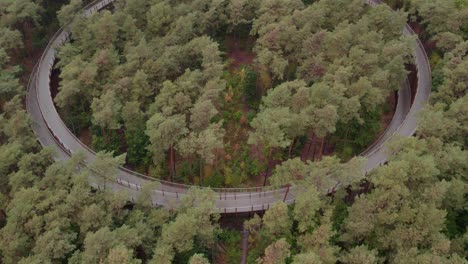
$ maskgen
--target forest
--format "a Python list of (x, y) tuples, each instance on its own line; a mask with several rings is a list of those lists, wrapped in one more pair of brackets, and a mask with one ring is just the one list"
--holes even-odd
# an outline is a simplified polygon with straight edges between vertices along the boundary
[[(96, 14), (83, 17), (82, 8), (93, 1), (71, 0), (0, 0), (0, 263), (132, 263), (191, 263), (257, 263), (261, 264), (402, 263), (468, 263), (467, 201), (468, 153), (468, 0), (387, 0), (383, 5), (371, 6), (362, 0), (117, 0)], [(87, 165), (86, 155), (77, 151), (66, 161), (56, 159), (56, 149), (42, 145), (33, 131), (34, 124), (27, 110), (28, 85), (34, 68), (49, 40), (61, 26), (71, 31), (71, 40), (58, 48), (50, 87), (55, 106), (66, 125), (83, 143), (97, 152), (95, 160)], [(363, 153), (384, 133), (396, 109), (397, 92), (408, 78), (414, 95), (417, 76), (413, 64), (416, 36), (402, 35), (402, 28), (408, 23), (416, 33), (429, 57), (432, 74), (432, 92), (429, 101), (417, 115), (418, 127), (413, 137), (393, 139), (386, 144), (390, 157), (386, 163), (367, 173), (362, 173)], [(297, 190), (293, 205), (281, 200), (256, 213), (223, 214), (215, 210), (219, 194), (209, 187), (263, 187), (294, 186)], [(191, 185), (178, 204), (168, 207), (154, 205), (152, 195), (158, 181), (142, 186), (137, 195), (109, 188), (122, 166), (156, 179)], [(90, 184), (99, 175), (97, 188)]]
[[(324, 151), (325, 141), (329, 141), (328, 154), (336, 154), (346, 160), (363, 150), (374, 140), (382, 125), (381, 115), (385, 107), (389, 110), (394, 107), (386, 99), (398, 90), (406, 75), (405, 63), (410, 62), (413, 40), (409, 37), (403, 37), (400, 32), (406, 20), (403, 12), (395, 14), (384, 6), (371, 8), (360, 2), (353, 3), (354, 14), (332, 15), (336, 4), (321, 2), (307, 6), (300, 1), (264, 3), (260, 1), (234, 2), (226, 5), (223, 1), (163, 2), (151, 6), (149, 0), (134, 5), (117, 3), (114, 11), (107, 10), (98, 16), (74, 18), (71, 27), (73, 41), (59, 50), (60, 83), (55, 98), (56, 105), (61, 109), (63, 117), (76, 134), (96, 150), (111, 152), (115, 155), (126, 153), (126, 166), (154, 177), (179, 182), (217, 187), (255, 186), (266, 183), (274, 166), (291, 157), (300, 157), (304, 160), (320, 159)], [(66, 12), (76, 12), (73, 5), (58, 15), (71, 18)], [(385, 25), (390, 16), (393, 22)]]

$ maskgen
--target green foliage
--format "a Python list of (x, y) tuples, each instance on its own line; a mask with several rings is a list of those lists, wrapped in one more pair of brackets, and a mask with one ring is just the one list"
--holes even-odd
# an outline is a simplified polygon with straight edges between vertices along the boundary
[(336, 152), (342, 159), (346, 160), (362, 152), (374, 141), (375, 141), (378, 134), (381, 130), (381, 117), (384, 112), (382, 106), (372, 111), (367, 111), (362, 116), (362, 123), (355, 119), (350, 123), (345, 124), (340, 121), (337, 125), (337, 131), (332, 136), (331, 142), (336, 143)]
[(259, 238), (260, 239), (255, 240), (255, 247), (248, 250), (247, 263), (256, 263), (257, 259), (262, 256), (265, 250), (268, 245), (268, 237), (262, 234), (261, 234)]
[(188, 263), (191, 264), (210, 264), (210, 263), (207, 258), (205, 258), (204, 254), (196, 253), (198, 254), (194, 254), (190, 259)]
[[(18, 66), (10, 67), (9, 62), (10, 59), (5, 50), (2, 47), (0, 50), (0, 96), (1, 94), (0, 103), (7, 99), (12, 98), (15, 94), (19, 92), (20, 90), (19, 80), (17, 78), (18, 73), (20, 72), (20, 68)], [(0, 39), (0, 45), (2, 42)]]
[(339, 231), (345, 219), (347, 218), (348, 214), (348, 207), (345, 202), (341, 199), (338, 199), (336, 203), (334, 205), (333, 218), (333, 228), (335, 231)]
[(223, 187), (225, 182), (225, 178), (222, 172), (217, 170), (214, 171), (213, 170), (210, 176), (203, 180), (203, 186), (211, 187), (214, 188), (219, 187)]
[[(254, 113), (246, 118), (273, 135), (272, 147), (296, 137), (302, 143), (310, 130), (322, 138), (334, 132), (332, 140), (346, 139), (348, 143), (336, 144), (340, 155), (347, 158), (359, 152), (373, 140), (380, 129), (380, 117), (386, 110), (382, 100), (406, 74), (402, 66), (406, 63), (411, 41), (399, 38), (406, 13), (394, 14), (381, 7), (367, 8), (362, 1), (272, 1), (188, 2), (174, 3), (166, 1), (154, 4), (145, 0), (117, 2), (115, 12), (85, 19), (78, 16), (72, 26), (75, 40), (74, 49), (64, 50), (62, 57), (64, 82), (58, 100), (70, 114), (66, 122), (77, 134), (93, 123), (93, 147), (115, 153), (99, 153), (90, 169), (102, 176), (101, 182), (112, 181), (126, 156), (118, 156), (126, 142), (130, 165), (145, 166), (156, 153), (162, 161), (167, 156), (159, 150), (168, 144), (187, 156), (178, 164), (176, 180), (187, 181), (189, 158), (194, 161), (193, 171), (199, 172), (197, 158), (209, 163), (214, 160), (223, 137), (217, 122), (223, 122), (210, 105), (226, 115), (226, 122), (239, 122), (243, 114), (239, 102), (246, 99), (255, 112), (260, 93), (252, 88), (259, 73), (248, 67), (241, 73), (223, 77), (233, 92), (232, 101), (223, 106), (218, 97), (224, 86), (218, 47), (205, 34), (219, 34), (224, 29), (239, 30), (242, 36), (249, 28), (258, 38), (255, 49), (262, 72), (279, 84), (270, 91), (259, 112), (267, 117), (254, 122)], [(368, 187), (356, 186), (363, 178), (360, 159), (343, 164), (336, 158), (325, 157), (319, 162), (286, 161), (276, 169), (271, 181), (277, 185), (291, 183), (308, 191), (298, 195), (295, 209), (279, 203), (265, 213), (263, 223), (257, 216), (248, 226), (251, 233), (248, 263), (283, 261), (290, 244), (292, 256), (286, 263), (463, 263), (466, 256), (466, 186), (467, 157), (465, 148), (467, 135), (466, 122), (466, 27), (462, 24), (466, 0), (400, 1), (425, 26), (427, 38), (436, 40), (440, 57), (432, 55), (434, 90), (431, 104), (422, 112), (417, 136), (390, 144), (391, 157), (388, 164), (371, 173)], [(215, 194), (206, 190), (192, 189), (176, 211), (152, 208), (146, 203), (129, 204), (127, 194), (93, 190), (89, 185), (89, 170), (79, 165), (85, 157), (75, 156), (67, 162), (53, 163), (49, 149), (40, 151), (30, 129), (31, 123), (22, 107), (18, 77), (19, 67), (13, 66), (8, 55), (19, 39), (15, 27), (27, 34), (39, 20), (46, 22), (61, 1), (43, 1), (46, 16), (38, 2), (8, 0), (0, 4), (1, 24), (13, 26), (7, 30), (0, 29), (0, 87), (2, 112), (0, 118), (0, 263), (206, 263), (216, 242), (218, 215), (212, 213)], [(216, 186), (241, 184), (264, 169), (246, 147), (233, 154), (232, 160), (222, 161), (202, 184)], [(227, 261), (238, 262), (240, 233), (226, 230), (218, 236), (227, 246)], [(167, 179), (168, 165), (164, 161), (149, 165), (150, 176)], [(322, 193), (338, 182), (349, 191), (331, 194), (333, 200)], [(305, 82), (281, 84), (280, 79), (294, 76), (293, 71)], [(183, 139), (188, 143), (184, 153), (177, 144)], [(146, 136), (143, 127), (148, 116), (151, 120)], [(281, 160), (284, 153), (277, 152), (272, 157)], [(64, 21), (67, 15), (67, 6), (61, 13)], [(27, 54), (16, 49), (12, 54)], [(77, 107), (84, 97), (88, 102)], [(144, 148), (151, 142), (151, 152)], [(121, 126), (129, 129), (122, 134)]]
[(246, 180), (247, 176), (243, 170), (239, 167), (225, 167), (224, 169), (225, 185), (229, 187), (239, 186), (243, 184)]
[(149, 140), (147, 136), (143, 130), (137, 130), (133, 131), (125, 131), (125, 141), (127, 145), (127, 163), (134, 166), (139, 167), (147, 167), (151, 162), (151, 157), (149, 151), (145, 147), (149, 144)]
[(177, 253), (186, 261), (189, 256), (184, 255), (188, 252), (193, 256), (193, 250), (200, 252), (199, 248), (206, 248), (213, 245), (215, 240), (215, 235), (218, 229), (216, 222), (218, 219), (218, 215), (212, 212), (214, 205), (216, 196), (214, 192), (208, 189), (200, 189), (192, 186), (182, 200), (179, 209), (179, 213), (172, 223), (164, 225), (161, 233), (161, 237), (156, 246), (156, 253), (153, 257), (153, 262), (158, 261), (160, 262), (162, 257), (167, 260), (172, 260)]
[(315, 0), (303, 0), (301, 1), (305, 4), (303, 5), (310, 5), (314, 3), (315, 2), (317, 1)]
[(61, 111), (61, 116), (66, 124), (71, 130), (75, 135), (80, 135), (84, 131), (92, 126), (91, 118), (92, 119), (91, 115), (89, 111), (89, 105), (85, 102), (80, 102), (82, 103), (70, 105), (66, 107), (66, 111)]
[(100, 151), (104, 151), (113, 152), (117, 155), (123, 153), (121, 150), (122, 144), (122, 136), (118, 130), (110, 130), (105, 134), (101, 133), (104, 131), (100, 127), (96, 126), (92, 126), (93, 135), (92, 140), (92, 145), (94, 150)]
[(249, 178), (254, 179), (262, 172), (266, 170), (265, 164), (261, 163), (256, 159), (249, 154), (249, 147), (246, 145), (240, 153), (236, 153), (233, 157), (233, 159), (225, 163), (224, 172), (225, 181), (225, 185), (232, 187), (240, 186), (246, 182)]
[(238, 72), (237, 72), (233, 74), (232, 73), (228, 71), (224, 71), (223, 74), (223, 79), (226, 80), (226, 87), (229, 89), (233, 89), (235, 97), (236, 96), (238, 97), (234, 99), (238, 99), (242, 93), (243, 92), (240, 85), (242, 81), (242, 77), (240, 73)]
[(198, 172), (199, 166), (198, 168), (198, 164), (196, 161), (192, 166), (192, 171), (190, 171), (190, 165), (188, 161), (185, 161), (178, 165), (177, 170), (177, 175), (175, 178), (176, 181), (185, 183), (186, 184), (191, 184), (190, 179), (190, 177), (195, 177), (194, 173)]
[(222, 242), (227, 251), (226, 252), (226, 258), (227, 256), (226, 263), (229, 264), (237, 264), (241, 258), (241, 254), (242, 254), (240, 246), (241, 242), (241, 234), (239, 231), (230, 229), (223, 229), (218, 235), (220, 242)]
[[(208, 256), (210, 257), (211, 255), (209, 250), (206, 250), (206, 248), (202, 246), (195, 245), (195, 246), (192, 250), (181, 253), (174, 257), (174, 263), (186, 263), (193, 264), (191, 263), (198, 264), (200, 263), (198, 262), (191, 262), (195, 254), (204, 253)], [(204, 264), (206, 263), (202, 263), (200, 264)]]
[[(298, 137), (308, 136), (313, 132), (318, 138), (324, 138), (335, 131), (337, 126), (346, 127), (364, 123), (364, 127), (354, 127), (353, 132), (363, 129), (372, 130), (369, 134), (351, 133), (353, 146), (339, 145), (337, 150), (345, 150), (344, 157), (351, 156), (367, 145), (378, 127), (371, 125), (375, 120), (363, 113), (380, 105), (388, 92), (394, 90), (407, 73), (403, 65), (410, 59), (412, 39), (399, 37), (406, 18), (402, 12), (394, 13), (384, 8), (364, 8), (364, 4), (354, 1), (343, 3), (344, 8), (327, 1), (251, 1), (172, 3), (165, 1), (158, 3), (142, 0), (132, 3), (117, 3), (112, 11), (103, 11), (100, 15), (87, 18), (73, 15), (82, 2), (76, 0), (61, 9), (58, 15), (62, 23), (70, 22), (74, 41), (60, 52), (62, 85), (56, 99), (59, 106), (63, 107), (85, 97), (89, 104), (92, 124), (105, 128), (101, 140), (94, 129), (94, 144), (100, 149), (128, 152), (128, 164), (143, 169), (149, 165), (147, 154), (151, 155), (154, 163), (167, 161), (171, 178), (175, 177), (176, 159), (191, 160), (199, 158), (210, 164), (225, 145), (224, 132), (211, 126), (223, 121), (223, 128), (235, 129), (240, 138), (232, 141), (244, 140), (250, 131), (249, 143), (264, 147), (264, 152), (273, 155), (264, 159), (281, 158), (288, 146), (298, 155), (301, 145), (292, 145)], [(226, 32), (244, 49), (256, 53), (255, 66), (244, 65), (237, 69), (225, 70), (218, 42), (226, 38)], [(105, 134), (120, 128), (142, 130), (145, 122), (148, 141), (140, 135), (130, 137), (126, 131), (120, 147), (114, 146), (113, 136)], [(227, 183), (242, 182), (246, 175), (258, 175), (261, 169), (257, 162), (245, 159), (239, 179), (228, 179)], [(80, 131), (89, 121), (79, 112), (74, 122)], [(271, 85), (275, 84), (260, 108), (261, 97)], [(255, 39), (245, 36), (247, 29)], [(371, 47), (369, 38), (375, 42)], [(283, 83), (283, 79), (293, 80)]]
[(246, 97), (247, 102), (250, 108), (255, 109), (259, 108), (258, 107), (261, 96), (257, 88), (256, 81), (257, 83), (257, 73), (250, 67), (243, 66), (241, 70), (243, 77), (241, 82), (241, 86)]
[(237, 122), (239, 122), (241, 119), (243, 115), (244, 114), (240, 111), (236, 111), (232, 116), (233, 116), (233, 120)]
[(278, 264), (285, 263), (288, 258), (289, 258), (290, 254), (290, 246), (286, 240), (285, 238), (282, 238), (271, 244), (265, 249), (265, 253), (263, 258), (257, 260), (257, 263), (264, 264)]
[(443, 63), (439, 63), (433, 68), (432, 69), (432, 89), (435, 93), (437, 91), (439, 87), (443, 84), (444, 80), (444, 76), (443, 71), (444, 66)]
[(277, 202), (272, 205), (270, 209), (266, 211), (265, 215), (263, 217), (263, 224), (267, 235), (272, 238), (277, 238), (288, 235), (292, 226), (292, 222), (289, 217), (289, 213), (288, 208), (286, 204), (282, 202)]
[(444, 233), (450, 238), (453, 239), (457, 237), (462, 236), (465, 232), (466, 225), (466, 221), (468, 221), (468, 212), (465, 210), (456, 210), (450, 207), (447, 211), (447, 215), (446, 217)]
[(168, 180), (168, 169), (165, 163), (159, 163), (155, 165), (154, 164), (150, 165), (148, 169), (148, 175), (151, 177), (159, 179)]
[(251, 123), (252, 121), (255, 117), (257, 113), (255, 111), (251, 110), (249, 110), (249, 112), (247, 114), (247, 119), (248, 123)]
[(7, 0), (2, 3), (2, 17), (0, 23), (3, 26), (17, 26), (23, 24), (21, 28), (24, 33), (30, 24), (34, 24), (35, 26), (39, 26), (40, 18), (41, 18), (40, 14), (43, 10), (41, 6), (33, 1), (27, 0), (11, 1), (13, 0)]
[(430, 61), (431, 68), (436, 68), (436, 66), (440, 63), (441, 63), (442, 58), (441, 57), (438, 53), (434, 52), (435, 53), (432, 53), (429, 59)]
[[(9, 201), (5, 200), (8, 207), (0, 207), (1, 217), (5, 216), (7, 221), (0, 231), (0, 245), (2, 261), (10, 263), (61, 262), (81, 263), (129, 263), (136, 264), (147, 260), (152, 256), (154, 247), (163, 234), (166, 240), (165, 232), (170, 232), (166, 225), (172, 226), (174, 230), (179, 231), (178, 224), (186, 225), (185, 219), (198, 219), (193, 226), (186, 226), (192, 230), (197, 229), (197, 242), (191, 251), (181, 251), (173, 258), (186, 262), (194, 252), (203, 252), (210, 256), (208, 248), (216, 233), (211, 221), (216, 221), (217, 217), (209, 212), (213, 205), (213, 193), (189, 191), (189, 197), (200, 199), (197, 208), (188, 203), (190, 199), (184, 200), (184, 204), (173, 223), (168, 210), (144, 207), (140, 204), (128, 207), (126, 192), (116, 193), (105, 191), (94, 191), (88, 184), (89, 170), (79, 165), (84, 157), (76, 156), (64, 163), (53, 163), (42, 161), (51, 155), (47, 148), (39, 153), (26, 155), (18, 165), (22, 174), (28, 174), (31, 179), (36, 179), (32, 185), (21, 188), (13, 188), (14, 194)], [(113, 158), (111, 153), (98, 153), (96, 160), (90, 167), (93, 174), (104, 175), (108, 180), (116, 176), (116, 166), (123, 164), (124, 156)], [(182, 233), (183, 239), (187, 240), (186, 233)], [(136, 250), (143, 255), (136, 255)]]
[(249, 175), (251, 177), (255, 177), (257, 176), (266, 169), (266, 168), (265, 164), (261, 164), (258, 160), (253, 158), (253, 157), (249, 155), (244, 159), (245, 161), (245, 168), (247, 175)]
[(234, 119), (233, 115), (234, 115), (232, 112), (228, 111), (223, 111), (223, 119), (227, 121), (232, 120)]

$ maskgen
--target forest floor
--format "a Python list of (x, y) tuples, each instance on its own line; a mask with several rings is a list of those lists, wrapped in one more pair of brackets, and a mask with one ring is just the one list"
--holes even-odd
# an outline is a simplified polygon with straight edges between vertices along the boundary
[[(247, 101), (244, 91), (234, 89), (234, 92), (240, 93), (232, 96), (230, 104), (233, 108), (229, 110), (235, 113), (240, 113), (243, 115), (237, 120), (229, 120), (226, 125), (228, 131), (235, 132), (232, 133), (233, 137), (229, 137), (228, 141), (229, 147), (233, 150), (232, 155), (240, 156), (247, 145), (248, 135), (252, 129), (249, 124), (248, 118), (249, 112), (256, 112), (257, 110), (252, 108)], [(225, 38), (224, 45), (226, 50), (227, 68), (230, 75), (229, 77), (238, 77), (245, 78), (245, 66), (253, 69), (255, 68), (254, 61), (256, 55), (252, 50), (255, 43), (255, 39), (251, 37), (241, 38), (234, 36), (228, 36)], [(250, 146), (247, 155), (261, 164), (266, 163), (263, 153), (254, 146)], [(263, 173), (260, 173), (253, 177), (248, 177), (245, 184), (248, 186), (263, 186)], [(234, 159), (240, 157), (229, 157)]]
[[(239, 38), (235, 36), (227, 36), (224, 43), (226, 50), (226, 55), (228, 63), (227, 69), (231, 75), (238, 75), (245, 79), (245, 66), (256, 72), (255, 87), (250, 87), (255, 90), (261, 96), (261, 82), (258, 77), (259, 73), (254, 61), (256, 55), (252, 50), (256, 40), (250, 36), (246, 38)], [(245, 91), (239, 91), (243, 94), (239, 96), (234, 96), (236, 102), (232, 102), (235, 106), (234, 112), (243, 113), (239, 121), (240, 124), (227, 123), (228, 131), (233, 131), (235, 136), (229, 138), (229, 143), (232, 148), (237, 151), (236, 155), (240, 155), (243, 147), (247, 146), (248, 137), (249, 133), (252, 129), (249, 124), (249, 114), (258, 112), (258, 107), (253, 107), (249, 103)], [(245, 185), (252, 187), (264, 186), (264, 178), (270, 176), (276, 164), (282, 162), (275, 159), (268, 161), (260, 146), (250, 145), (247, 154), (250, 159), (255, 160), (259, 164), (263, 164), (262, 168), (257, 174), (247, 178)], [(256, 98), (260, 102), (261, 98)]]
[(225, 40), (224, 44), (226, 48), (226, 56), (229, 62), (228, 69), (229, 71), (233, 71), (238, 70), (241, 66), (246, 65), (252, 65), (253, 61), (255, 57), (255, 53), (253, 53), (251, 49), (256, 39), (250, 38), (246, 38), (242, 39), (234, 36), (227, 36)]

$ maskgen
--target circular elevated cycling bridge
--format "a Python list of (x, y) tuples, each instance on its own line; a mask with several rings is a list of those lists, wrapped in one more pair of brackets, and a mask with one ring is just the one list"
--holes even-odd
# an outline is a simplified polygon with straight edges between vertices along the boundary
[[(70, 40), (70, 33), (62, 28), (52, 37), (43, 54), (33, 71), (28, 85), (27, 108), (33, 122), (33, 129), (40, 143), (44, 146), (53, 146), (57, 151), (56, 160), (68, 160), (73, 153), (80, 151), (86, 155), (85, 163), (93, 162), (96, 153), (83, 143), (69, 130), (60, 117), (54, 105), (50, 87), (52, 71), (56, 60), (57, 47)], [(414, 51), (414, 63), (417, 69), (417, 91), (412, 99), (409, 83), (405, 81), (398, 92), (398, 100), (396, 110), (392, 120), (384, 132), (361, 156), (366, 158), (365, 173), (386, 162), (389, 157), (384, 144), (395, 136), (408, 137), (413, 135), (417, 126), (417, 114), (428, 100), (431, 90), (431, 72), (428, 58), (421, 42), (417, 39)], [(217, 193), (216, 206), (220, 213), (231, 213), (261, 211), (269, 208), (274, 202), (283, 201), (290, 204), (294, 202), (297, 189), (293, 187), (275, 188), (268, 186), (253, 188), (211, 188)], [(191, 186), (169, 182), (157, 180), (121, 167), (118, 174), (113, 182), (106, 183), (106, 187), (116, 191), (126, 190), (132, 199), (136, 198), (144, 184), (153, 181), (159, 181), (159, 185), (152, 193), (152, 204), (169, 207), (176, 205)], [(84, 15), (89, 16), (111, 4), (114, 0), (103, 0), (94, 2), (84, 8)], [(403, 30), (404, 35), (416, 35), (407, 24)], [(380, 4), (379, 0), (366, 0), (367, 4), (372, 5)], [(98, 183), (91, 176), (90, 180), (92, 185), (99, 187)]]

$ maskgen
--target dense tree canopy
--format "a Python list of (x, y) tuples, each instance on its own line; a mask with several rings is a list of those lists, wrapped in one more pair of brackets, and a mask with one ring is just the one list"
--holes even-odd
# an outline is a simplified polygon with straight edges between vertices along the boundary
[[(214, 212), (216, 193), (208, 189), (191, 188), (176, 207), (168, 209), (154, 207), (150, 199), (156, 184), (144, 185), (139, 196), (132, 200), (127, 192), (111, 192), (109, 188), (96, 189), (89, 185), (90, 178), (103, 187), (117, 177), (118, 167), (126, 163), (160, 177), (168, 170), (173, 178), (185, 173), (193, 183), (198, 168), (199, 182), (213, 183), (212, 178), (221, 172), (232, 182), (246, 172), (260, 174), (260, 168), (272, 171), (270, 183), (275, 186), (295, 186), (295, 204), (275, 203), (260, 217), (256, 214), (243, 224), (249, 234), (247, 263), (467, 263), (466, 197), (468, 168), (467, 140), (468, 136), (467, 61), (467, 2), (463, 0), (395, 0), (388, 3), (405, 11), (392, 12), (382, 6), (370, 8), (363, 1), (323, 0), (210, 1), (118, 0), (112, 9), (86, 18), (76, 13), (83, 4), (80, 0), (65, 4), (55, 18), (63, 25), (70, 23), (74, 40), (59, 50), (61, 83), (55, 102), (65, 112), (70, 111), (72, 118), (66, 120), (72, 128), (89, 127), (95, 146), (101, 146), (93, 163), (84, 167), (85, 156), (78, 152), (65, 162), (54, 161), (54, 150), (40, 146), (31, 130), (32, 123), (24, 107), (24, 84), (31, 66), (23, 61), (33, 59), (35, 52), (34, 30), (45, 40), (51, 12), (56, 13), (51, 1), (0, 1), (0, 263), (192, 263), (239, 263), (240, 237), (220, 226), (233, 224)], [(337, 156), (319, 156), (315, 161), (297, 157), (299, 142), (321, 140), (320, 149), (331, 135), (351, 132), (354, 125), (366, 125), (369, 113), (381, 107), (389, 93), (396, 90), (407, 75), (414, 39), (401, 36), (401, 28), (409, 18), (427, 49), (433, 71), (433, 92), (429, 103), (419, 115), (416, 137), (395, 140), (388, 145), (391, 156), (389, 162), (365, 176), (362, 172), (363, 159), (353, 158), (344, 164)], [(252, 38), (253, 64), (232, 71), (224, 42), (227, 32), (239, 40)], [(240, 126), (245, 133), (236, 134)]]
[[(405, 65), (411, 61), (414, 38), (402, 36), (401, 29), (407, 20), (404, 12), (394, 13), (383, 6), (370, 8), (363, 1), (339, 2), (354, 12), (336, 12), (338, 2), (326, 0), (305, 4), (301, 1), (196, 1), (142, 1), (117, 1), (112, 11), (107, 10), (87, 18), (80, 16), (68, 17), (77, 7), (80, 1), (73, 1), (59, 11), (58, 16), (62, 23), (71, 22), (73, 42), (59, 49), (60, 85), (55, 101), (66, 115), (65, 120), (79, 133), (87, 127), (91, 130), (93, 146), (99, 150), (114, 151), (115, 155), (127, 151), (127, 164), (157, 177), (162, 177), (156, 171), (168, 172), (171, 180), (187, 174), (184, 168), (189, 167), (189, 180), (194, 183), (194, 162), (198, 161), (200, 185), (205, 171), (210, 175), (235, 170), (237, 159), (244, 161), (241, 153), (257, 153), (258, 164), (251, 172), (259, 171), (262, 164), (267, 167), (266, 178), (272, 165), (297, 154), (305, 140), (314, 141), (316, 137), (321, 141), (319, 150), (314, 150), (314, 158), (320, 159), (328, 137), (338, 131), (347, 135), (349, 129), (343, 132), (341, 128), (355, 124), (359, 127), (367, 121), (367, 113), (381, 108), (390, 94), (399, 88), (407, 73)], [(257, 77), (253, 85), (235, 99), (235, 84), (231, 81), (232, 75), (239, 74), (244, 79), (245, 71), (233, 74), (229, 67), (229, 55), (223, 53), (227, 48), (225, 42), (231, 36), (236, 42), (251, 38), (252, 68)], [(249, 145), (227, 157), (224, 153), (242, 142), (233, 142), (226, 137), (226, 130), (240, 124), (243, 133), (237, 141), (245, 140)], [(261, 102), (259, 108), (252, 104), (245, 105), (246, 100)], [(370, 135), (359, 147), (363, 148), (373, 139)], [(234, 99), (243, 105), (232, 108)]]
[[(288, 259), (294, 263), (398, 263), (421, 263), (426, 262), (449, 263), (466, 263), (466, 181), (468, 157), (466, 153), (466, 94), (467, 88), (466, 73), (466, 24), (462, 18), (466, 13), (467, 4), (463, 1), (389, 1), (396, 6), (404, 6), (411, 14), (412, 18), (425, 26), (425, 39), (435, 41), (436, 47), (429, 51), (433, 70), (433, 92), (430, 104), (420, 113), (417, 137), (396, 140), (389, 145), (389, 152), (393, 154), (388, 163), (372, 172), (365, 178), (352, 172), (352, 168), (342, 167), (349, 187), (333, 192), (328, 198), (316, 190), (326, 181), (314, 181), (314, 172), (322, 165), (335, 175), (340, 175), (340, 166), (327, 164), (327, 157), (319, 162), (306, 164), (296, 159), (288, 161), (277, 167), (270, 181), (279, 185), (290, 183), (306, 191), (297, 196), (295, 204), (289, 214), (294, 223), (290, 232), (300, 234), (292, 239), (285, 233), (290, 245), (298, 244), (298, 252)], [(269, 227), (265, 222), (257, 233), (265, 233), (273, 242), (270, 246), (257, 242), (256, 247), (265, 248), (265, 258), (269, 256), (269, 251), (281, 238), (268, 235)], [(327, 171), (317, 173), (327, 179)], [(269, 93), (272, 99), (281, 97)], [(263, 104), (272, 104), (270, 99)], [(385, 16), (375, 17), (381, 19)]]

